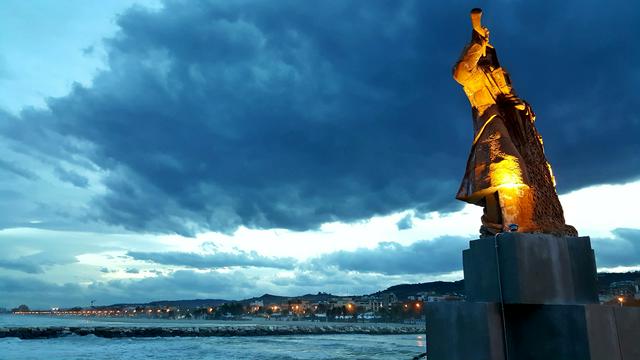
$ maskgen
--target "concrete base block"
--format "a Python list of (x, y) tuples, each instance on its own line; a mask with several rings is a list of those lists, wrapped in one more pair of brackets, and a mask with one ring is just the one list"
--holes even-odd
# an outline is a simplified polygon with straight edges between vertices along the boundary
[(640, 359), (640, 308), (625, 308), (592, 304), (586, 305), (560, 305), (504, 304), (504, 324), (502, 320), (502, 309), (498, 303), (460, 303), (428, 303), (425, 308), (427, 316), (427, 351), (429, 360), (464, 360), (468, 359), (517, 360), (617, 360)]
[(430, 303), (425, 307), (427, 323), (427, 360), (450, 360), (463, 359), (486, 360), (504, 360), (504, 346), (499, 305), (491, 303), (445, 302), (447, 303)]
[(496, 237), (478, 239), (470, 242), (470, 248), (463, 251), (463, 259), (466, 297), (468, 301), (487, 302), (500, 302), (499, 280), (501, 282), (504, 303), (537, 304), (598, 304), (596, 267), (594, 253), (591, 247), (589, 237), (556, 236), (547, 234), (512, 233), (501, 233)]
[(586, 321), (589, 326), (588, 330), (590, 349), (592, 355), (592, 359), (602, 360), (609, 359), (617, 360), (636, 359), (640, 359), (640, 308), (594, 305), (588, 305), (586, 308)]

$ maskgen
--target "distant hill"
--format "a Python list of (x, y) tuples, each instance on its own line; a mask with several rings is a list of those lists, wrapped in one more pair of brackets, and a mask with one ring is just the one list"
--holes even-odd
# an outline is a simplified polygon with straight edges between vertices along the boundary
[[(258, 301), (262, 301), (264, 305), (275, 303), (282, 303), (292, 299), (306, 300), (311, 302), (320, 301), (326, 301), (332, 298), (341, 297), (353, 297), (335, 295), (328, 293), (320, 292), (316, 294), (307, 294), (299, 296), (285, 296), (266, 294), (256, 297), (240, 300), (208, 299), (180, 300), (170, 300), (156, 301), (140, 304), (116, 304), (104, 307), (141, 306), (172, 306), (184, 308), (192, 308), (214, 306), (218, 306), (224, 303), (239, 302), (246, 305), (252, 302)], [(440, 281), (412, 284), (401, 284), (392, 286), (386, 289), (374, 293), (369, 295), (380, 295), (386, 293), (394, 293), (400, 300), (404, 300), (409, 296), (415, 295), (420, 292), (434, 292), (440, 294), (464, 294), (464, 279), (452, 282)], [(640, 270), (635, 272), (619, 273), (598, 273), (598, 285), (599, 291), (606, 291), (612, 282), (623, 281), (632, 281), (640, 279)]]
[(460, 280), (452, 282), (439, 281), (423, 283), (394, 285), (382, 291), (377, 292), (370, 295), (379, 295), (385, 293), (393, 293), (400, 299), (405, 299), (409, 296), (415, 295), (420, 292), (434, 292), (440, 294), (464, 294), (464, 280)]
[(192, 308), (197, 307), (217, 306), (222, 304), (228, 302), (228, 300), (220, 299), (197, 299), (193, 300), (184, 300), (166, 301), (168, 300), (150, 302), (149, 305), (154, 306), (165, 306), (188, 307)]
[(179, 307), (182, 308), (193, 308), (214, 306), (218, 306), (224, 303), (232, 302), (230, 300), (218, 299), (194, 299), (190, 300), (166, 300), (154, 301), (146, 303), (124, 303), (116, 304), (105, 306), (101, 306), (98, 308), (120, 307), (155, 306)]
[(640, 278), (640, 271), (633, 271), (635, 272), (617, 273), (598, 273), (597, 277), (598, 285), (598, 290), (602, 292), (607, 290), (610, 284), (614, 282), (623, 281), (634, 281)]
[(233, 303), (238, 302), (247, 305), (256, 301), (263, 301), (264, 305), (287, 302), (290, 299), (297, 299), (311, 301), (325, 301), (331, 298), (339, 297), (341, 296), (320, 292), (316, 294), (307, 294), (300, 296), (293, 296), (295, 297), (266, 294), (259, 297), (255, 297), (241, 300), (207, 299), (179, 300), (168, 300), (154, 301), (146, 303), (122, 303), (105, 306), (101, 306), (98, 308), (149, 306), (161, 306), (187, 308), (199, 308), (212, 306), (216, 307), (225, 303)]
[(257, 297), (241, 300), (239, 302), (246, 304), (257, 301), (262, 301), (264, 305), (275, 303), (281, 303), (293, 298), (312, 302), (321, 301), (326, 301), (332, 298), (339, 297), (341, 296), (335, 295), (328, 293), (320, 292), (316, 294), (307, 294), (299, 296), (292, 297), (267, 294)]
[(264, 294), (263, 296), (246, 299), (238, 301), (246, 305), (252, 302), (261, 301), (262, 301), (264, 305), (286, 302), (289, 297), (269, 294)]

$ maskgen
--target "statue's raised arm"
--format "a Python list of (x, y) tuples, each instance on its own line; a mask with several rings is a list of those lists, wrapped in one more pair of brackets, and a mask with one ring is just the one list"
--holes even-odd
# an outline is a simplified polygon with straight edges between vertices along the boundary
[(541, 232), (568, 235), (577, 235), (574, 228), (565, 224), (562, 208), (556, 193), (553, 175), (545, 157), (541, 138), (534, 125), (534, 116), (531, 107), (518, 97), (513, 89), (509, 75), (500, 65), (495, 49), (489, 43), (489, 30), (481, 24), (482, 11), (474, 8), (471, 13), (472, 33), (470, 43), (466, 45), (459, 60), (454, 65), (453, 78), (461, 84), (472, 108), (474, 135), (465, 175), (457, 195), (457, 199), (484, 207), (480, 235), (489, 236), (505, 231)]
[(482, 10), (476, 8), (472, 10), (471, 15), (472, 28), (473, 30), (471, 42), (466, 46), (459, 60), (454, 67), (453, 72), (453, 78), (464, 86), (467, 81), (477, 69), (477, 65), (480, 58), (486, 55), (486, 48), (489, 43), (489, 30), (481, 25)]

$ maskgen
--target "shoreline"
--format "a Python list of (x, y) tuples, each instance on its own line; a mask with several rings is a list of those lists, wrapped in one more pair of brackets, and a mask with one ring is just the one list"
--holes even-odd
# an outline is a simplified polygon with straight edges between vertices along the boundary
[(75, 335), (82, 336), (92, 335), (104, 338), (160, 337), (245, 337), (270, 336), (356, 334), (369, 335), (397, 335), (424, 334), (425, 329), (421, 327), (409, 326), (388, 327), (384, 326), (341, 326), (321, 325), (313, 327), (309, 326), (279, 326), (258, 325), (254, 326), (183, 327), (98, 327), (84, 326), (80, 327), (66, 326), (26, 327), (0, 327), (0, 338), (16, 337), (24, 340), (31, 339), (48, 339)]

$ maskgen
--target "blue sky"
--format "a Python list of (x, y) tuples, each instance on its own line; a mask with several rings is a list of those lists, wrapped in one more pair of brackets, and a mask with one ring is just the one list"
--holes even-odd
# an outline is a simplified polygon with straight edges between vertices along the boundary
[[(469, 105), (460, 87), (450, 78), (452, 66), (469, 37), (468, 9), (483, 4), (422, 2), (332, 1), (317, 3), (278, 1), (65, 1), (5, 1), (0, 4), (0, 241), (0, 306), (12, 307), (22, 303), (42, 307), (166, 299), (251, 297), (267, 292), (288, 295), (324, 291), (342, 294), (367, 293), (398, 283), (461, 278), (461, 251), (477, 234), (481, 209), (455, 201), (454, 195), (463, 172), (472, 134)], [(620, 1), (606, 7), (596, 2), (571, 3), (499, 1), (483, 6), (492, 40), (520, 95), (533, 105), (567, 218), (582, 235), (591, 235), (600, 270), (635, 270), (640, 264), (640, 228), (636, 219), (640, 209), (640, 151), (637, 85), (640, 81), (637, 3)]]

